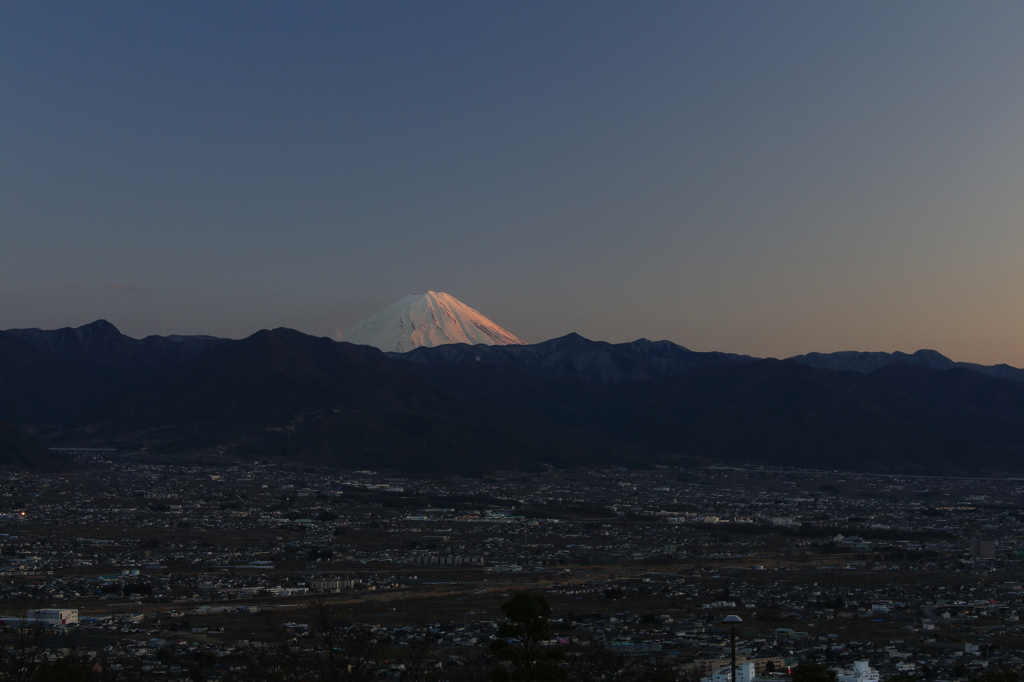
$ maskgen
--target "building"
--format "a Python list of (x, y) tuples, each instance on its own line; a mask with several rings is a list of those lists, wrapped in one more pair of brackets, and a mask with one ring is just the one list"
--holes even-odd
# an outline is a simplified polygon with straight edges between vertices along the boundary
[[(736, 664), (736, 682), (753, 682), (756, 674), (754, 664), (751, 660)], [(702, 678), (700, 682), (732, 682), (732, 675), (731, 666), (728, 661), (726, 665), (718, 669), (710, 676)]]
[(867, 660), (861, 661), (855, 661), (852, 669), (842, 669), (837, 671), (837, 682), (879, 682), (879, 672), (871, 668)]
[(315, 578), (310, 581), (310, 587), (315, 592), (339, 592), (342, 590), (352, 590), (362, 582), (350, 579), (330, 578)]
[(0, 616), (0, 624), (17, 626), (26, 625), (43, 625), (54, 626), (78, 624), (79, 620), (78, 609), (40, 609), (36, 610), (29, 610), (25, 616)]

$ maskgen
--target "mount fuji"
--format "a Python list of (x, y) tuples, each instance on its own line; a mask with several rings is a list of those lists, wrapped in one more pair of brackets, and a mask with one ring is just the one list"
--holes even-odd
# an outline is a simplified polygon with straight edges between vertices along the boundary
[(387, 352), (407, 352), (420, 347), (431, 347), (448, 344), (525, 345), (525, 342), (478, 312), (447, 293), (429, 291), (409, 295), (341, 332), (338, 339), (349, 343), (372, 346)]

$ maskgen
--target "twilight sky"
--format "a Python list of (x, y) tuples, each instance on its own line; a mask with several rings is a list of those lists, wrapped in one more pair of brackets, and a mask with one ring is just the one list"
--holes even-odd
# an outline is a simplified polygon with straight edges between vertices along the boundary
[(0, 328), (75, 326), (105, 317), (131, 336), (179, 333), (240, 337), (279, 325), (328, 336), (411, 292), (447, 291), (531, 343), (573, 332), (600, 340), (669, 339), (692, 348), (781, 357), (812, 351), (936, 349), (959, 361), (1024, 363), (1024, 2), (983, 2), (599, 2), (87, 2), (0, 3)]

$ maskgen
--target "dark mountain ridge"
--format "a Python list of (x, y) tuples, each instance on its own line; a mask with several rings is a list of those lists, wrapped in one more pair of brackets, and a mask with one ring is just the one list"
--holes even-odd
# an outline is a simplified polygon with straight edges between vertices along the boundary
[(77, 329), (0, 331), (0, 418), (31, 426), (52, 444), (118, 444), (164, 453), (214, 447), (248, 455), (275, 454), (358, 468), (369, 466), (430, 471), (484, 471), (499, 468), (537, 469), (544, 463), (560, 466), (659, 463), (703, 459), (823, 468), (926, 473), (968, 473), (1024, 470), (1024, 385), (952, 361), (931, 350), (910, 354), (832, 354), (779, 361), (722, 353), (699, 353), (666, 341), (617, 344), (591, 341), (574, 334), (530, 346), (449, 345), (392, 354), (285, 329), (265, 330), (239, 341), (201, 337), (126, 337), (104, 320)]
[(643, 339), (628, 343), (616, 344), (589, 340), (573, 332), (568, 335), (533, 345), (511, 346), (494, 346), (453, 344), (431, 347), (421, 347), (406, 353), (387, 353), (388, 357), (407, 363), (430, 365), (450, 365), (470, 363), (503, 364), (518, 366), (540, 376), (554, 377), (573, 376), (590, 383), (616, 383), (649, 379), (679, 374), (708, 363), (722, 362), (745, 363), (756, 359), (749, 356), (712, 352), (695, 352), (668, 341), (653, 342)]
[(89, 395), (87, 378), (81, 373), (59, 361), (51, 353), (32, 346), (14, 335), (0, 331), (0, 417), (16, 423), (57, 422), (68, 419), (79, 410)]
[(674, 456), (814, 468), (916, 473), (959, 473), (1024, 469), (1024, 385), (957, 368), (940, 373), (919, 366), (891, 365), (871, 375), (823, 370), (791, 361), (765, 360), (747, 363), (707, 363), (687, 372), (653, 379), (604, 384), (587, 383), (576, 377), (543, 377), (510, 365), (460, 364), (446, 368), (435, 365), (410, 366), (412, 370), (446, 390), (498, 408), (512, 409), (603, 436), (614, 442), (628, 443), (669, 460)]
[(72, 422), (76, 420), (96, 418), (104, 413), (108, 403), (141, 382), (186, 364), (225, 341), (212, 337), (180, 336), (164, 337), (152, 336), (139, 340), (124, 335), (106, 320), (99, 320), (81, 327), (54, 330), (16, 329), (0, 332), (0, 416), (22, 424)]
[(851, 371), (867, 374), (893, 364), (903, 364), (918, 365), (934, 370), (946, 370), (958, 367), (1009, 380), (1024, 382), (1024, 369), (1019, 369), (1006, 364), (1000, 364), (988, 366), (972, 363), (956, 362), (936, 351), (921, 349), (912, 354), (901, 353), (844, 351), (831, 353), (812, 353), (790, 357), (790, 360), (822, 369), (834, 371)]
[(53, 330), (27, 329), (12, 329), (5, 332), (21, 340), (32, 347), (45, 352), (64, 365), (95, 374), (107, 373), (122, 376), (126, 379), (139, 379), (180, 365), (225, 342), (225, 339), (208, 336), (151, 336), (138, 340), (124, 335), (112, 324), (104, 319), (79, 327)]
[(164, 420), (207, 434), (232, 435), (258, 434), (265, 446), (267, 440), (324, 461), (347, 466), (383, 466), (420, 470), (482, 470), (482, 465), (538, 469), (541, 461), (563, 465), (573, 464), (566, 456), (568, 446), (585, 444), (598, 460), (611, 461), (628, 453), (626, 447), (609, 447), (583, 434), (569, 434), (543, 423), (531, 423), (446, 392), (395, 365), (376, 349), (309, 336), (287, 329), (258, 332), (244, 340), (226, 342), (178, 371), (148, 383), (130, 401), (136, 408), (130, 426), (141, 427)]
[[(954, 428), (897, 381), (888, 382), (856, 373), (830, 372), (788, 361), (766, 360), (746, 365), (707, 365), (686, 374), (661, 380), (647, 387), (627, 386), (629, 393), (620, 397), (623, 418), (611, 425), (616, 438), (721, 460), (734, 460), (822, 469), (842, 469), (880, 472), (955, 473), (985, 468), (1002, 469), (1017, 467), (1012, 456), (1024, 443), (1024, 439), (1008, 440), (1000, 444), (986, 443), (984, 430)], [(1024, 387), (985, 377), (1019, 393)], [(951, 377), (935, 377), (937, 385), (949, 385)], [(994, 420), (988, 427), (1006, 427), (1006, 420)]]
[[(420, 348), (404, 353), (387, 353), (388, 357), (410, 363), (450, 365), (472, 362), (516, 365), (536, 374), (548, 376), (575, 375), (588, 382), (614, 383), (677, 375), (710, 363), (748, 363), (761, 359), (750, 356), (717, 352), (696, 352), (669, 341), (650, 341), (646, 339), (617, 344), (589, 340), (574, 333), (537, 344), (520, 346), (493, 346), (457, 344)], [(1005, 364), (987, 366), (953, 361), (937, 351), (923, 349), (911, 354), (897, 353), (848, 351), (829, 353), (811, 353), (786, 359), (828, 371), (850, 371), (867, 374), (892, 364), (915, 364), (934, 370), (946, 370), (958, 367), (1005, 379), (1024, 382), (1024, 370)]]
[(39, 472), (58, 472), (71, 470), (75, 468), (73, 462), (63, 455), (51, 452), (41, 443), (4, 420), (0, 420), (0, 468), (7, 470), (25, 470)]

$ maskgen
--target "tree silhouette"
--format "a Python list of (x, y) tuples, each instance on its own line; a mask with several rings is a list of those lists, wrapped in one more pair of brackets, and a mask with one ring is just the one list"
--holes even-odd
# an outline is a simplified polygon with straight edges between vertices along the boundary
[(504, 664), (491, 671), (490, 678), (493, 682), (556, 682), (568, 679), (568, 673), (562, 664), (564, 653), (561, 648), (542, 645), (551, 637), (549, 618), (552, 609), (543, 595), (527, 592), (519, 592), (501, 607), (508, 621), (499, 626), (496, 637), (490, 644), (491, 654)]
[(803, 662), (792, 672), (792, 682), (836, 682), (837, 678), (837, 672), (822, 664), (810, 662)]

